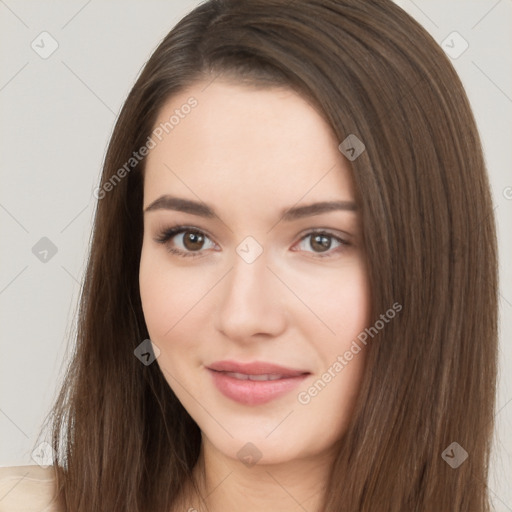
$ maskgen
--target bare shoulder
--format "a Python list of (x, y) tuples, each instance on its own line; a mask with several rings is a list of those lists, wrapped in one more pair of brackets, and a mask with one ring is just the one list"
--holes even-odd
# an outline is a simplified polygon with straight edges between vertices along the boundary
[(0, 467), (0, 512), (16, 512), (20, 511), (29, 512), (62, 512), (58, 507), (55, 499), (56, 495), (55, 474), (53, 465), (46, 468), (35, 465), (28, 465), (26, 466), (20, 466)]

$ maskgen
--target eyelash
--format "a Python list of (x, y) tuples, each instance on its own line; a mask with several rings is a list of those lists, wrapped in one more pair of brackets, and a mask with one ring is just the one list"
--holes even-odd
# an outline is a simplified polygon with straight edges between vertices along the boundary
[[(168, 242), (177, 235), (187, 232), (202, 235), (210, 240), (211, 240), (209, 236), (201, 230), (193, 226), (181, 225), (177, 225), (164, 229), (155, 239), (156, 242), (167, 246), (168, 251), (181, 257), (198, 257), (202, 256), (202, 250), (194, 251), (183, 251), (170, 246)], [(318, 235), (323, 235), (332, 239), (340, 243), (339, 247), (332, 250), (330, 249), (324, 253), (314, 253), (315, 257), (324, 258), (328, 258), (333, 256), (333, 253), (342, 250), (351, 245), (349, 242), (325, 230), (317, 229), (309, 232), (302, 236), (299, 242), (301, 242), (311, 236)]]

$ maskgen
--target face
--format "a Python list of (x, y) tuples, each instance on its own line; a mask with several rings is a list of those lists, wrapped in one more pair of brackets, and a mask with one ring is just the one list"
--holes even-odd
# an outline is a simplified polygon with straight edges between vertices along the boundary
[[(160, 352), (156, 361), (171, 388), (200, 428), (205, 442), (228, 457), (241, 459), (247, 456), (260, 463), (276, 463), (328, 453), (346, 429), (359, 389), (366, 351), (350, 351), (358, 334), (368, 325), (369, 291), (363, 255), (362, 235), (349, 164), (338, 148), (339, 143), (324, 120), (310, 104), (289, 89), (257, 89), (217, 79), (203, 91), (206, 83), (199, 83), (171, 98), (161, 110), (155, 129), (179, 110), (181, 114), (169, 133), (153, 137), (155, 144), (147, 157), (144, 182), (144, 234), (139, 277), (143, 310), (150, 337)], [(198, 104), (193, 108), (183, 108), (192, 96)]]

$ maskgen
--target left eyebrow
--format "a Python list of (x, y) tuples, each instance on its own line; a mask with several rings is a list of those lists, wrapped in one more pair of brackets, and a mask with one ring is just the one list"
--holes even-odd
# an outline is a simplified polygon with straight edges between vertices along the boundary
[(356, 211), (357, 207), (355, 203), (351, 201), (326, 201), (322, 202), (319, 202), (304, 206), (290, 208), (283, 211), (282, 214), (282, 220), (287, 221), (291, 221), (310, 216), (317, 215), (328, 212), (341, 210), (348, 211)]
[[(292, 221), (303, 218), (333, 211), (357, 211), (356, 203), (349, 201), (324, 201), (302, 206), (288, 208), (281, 211), (281, 220), (286, 221)], [(164, 195), (157, 199), (147, 207), (145, 208), (145, 212), (163, 209), (179, 211), (209, 218), (215, 217), (216, 213), (212, 207), (204, 203), (194, 201), (187, 199)]]

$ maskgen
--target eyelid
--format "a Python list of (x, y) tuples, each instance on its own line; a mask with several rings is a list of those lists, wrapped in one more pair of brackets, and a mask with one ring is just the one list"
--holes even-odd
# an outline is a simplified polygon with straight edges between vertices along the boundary
[[(169, 247), (169, 241), (175, 237), (188, 231), (198, 233), (204, 236), (214, 244), (218, 245), (208, 231), (202, 228), (196, 226), (179, 224), (168, 227), (161, 230), (159, 235), (154, 238), (156, 242), (167, 246), (168, 251), (184, 257), (198, 257), (203, 256), (206, 251), (201, 249), (197, 251), (185, 251), (173, 247)], [(344, 233), (349, 240), (346, 239), (337, 232), (329, 228), (311, 228), (298, 235), (298, 241), (292, 247), (291, 251), (298, 252), (298, 250), (293, 248), (301, 243), (308, 237), (318, 234), (325, 235), (334, 239), (339, 243), (342, 249), (353, 244), (350, 240), (351, 236), (349, 233)], [(331, 256), (339, 251), (330, 249), (324, 252), (304, 251), (319, 258)]]
[(193, 232), (201, 234), (215, 245), (218, 245), (205, 229), (190, 225), (184, 225), (180, 224), (178, 225), (174, 225), (160, 230), (160, 234), (154, 238), (155, 241), (167, 247), (168, 252), (176, 254), (183, 257), (200, 257), (204, 256), (205, 250), (193, 251), (185, 251), (181, 249), (169, 246), (170, 240), (177, 236), (186, 232)]
[(168, 227), (162, 228), (159, 233), (155, 238), (156, 241), (162, 241), (166, 238), (169, 238), (169, 235), (172, 233), (171, 237), (186, 231), (190, 231), (199, 233), (204, 235), (212, 241), (214, 241), (214, 237), (211, 236), (207, 230), (193, 225), (180, 224), (176, 224)]
[(301, 240), (308, 235), (321, 234), (325, 234), (331, 236), (340, 240), (346, 243), (352, 243), (354, 236), (348, 232), (342, 230), (331, 228), (323, 228), (312, 228), (304, 230), (301, 234), (298, 235), (300, 241)]
[[(326, 251), (322, 252), (308, 251), (303, 251), (312, 254), (317, 258), (324, 258), (331, 257), (338, 253), (341, 250), (345, 249), (349, 246), (354, 245), (351, 241), (344, 238), (330, 229), (324, 228), (314, 228), (307, 231), (301, 235), (297, 243), (292, 247), (294, 247), (302, 243), (307, 238), (318, 234), (321, 235), (325, 235), (337, 241), (340, 245), (339, 247), (332, 249), (330, 248)], [(350, 235), (346, 232), (347, 238), (351, 238)], [(291, 249), (298, 252), (298, 249)]]

